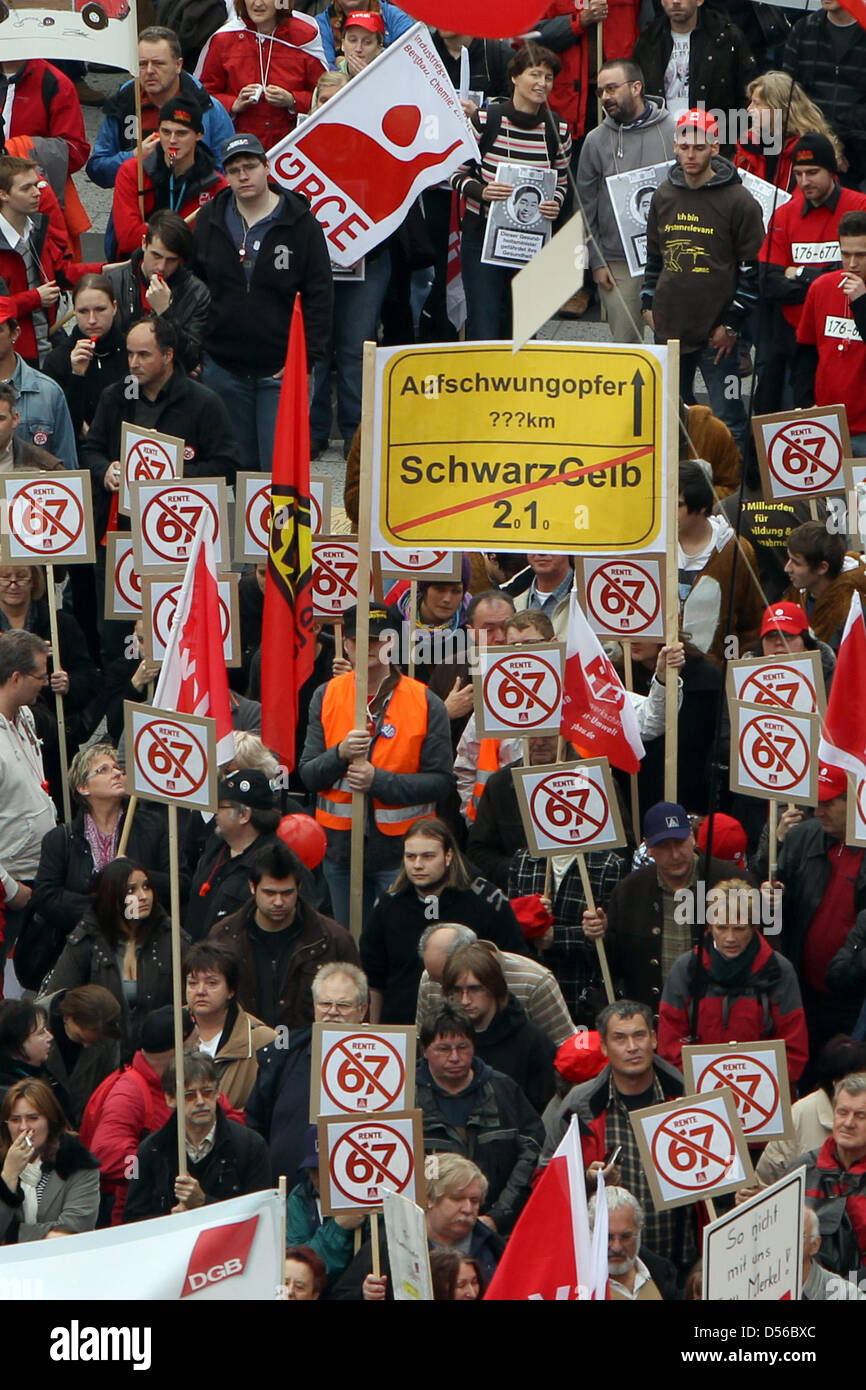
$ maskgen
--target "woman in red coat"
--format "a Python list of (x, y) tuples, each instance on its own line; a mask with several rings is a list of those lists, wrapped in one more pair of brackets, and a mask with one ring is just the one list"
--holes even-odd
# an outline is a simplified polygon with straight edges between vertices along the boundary
[(726, 879), (717, 884), (706, 896), (706, 920), (709, 928), (701, 945), (677, 958), (665, 983), (659, 1013), (658, 1054), (681, 1070), (683, 1043), (742, 1043), (777, 1038), (785, 1042), (790, 1082), (795, 1082), (802, 1073), (808, 1058), (808, 1037), (798, 982), (792, 964), (769, 946), (760, 929), (761, 908), (759, 891), (741, 879)]
[(315, 84), (327, 65), (300, 46), (321, 40), (316, 22), (279, 11), (275, 0), (235, 0), (235, 10), (244, 27), (222, 29), (210, 38), (199, 77), (210, 95), (224, 105), (239, 133), (256, 134), (267, 151), (295, 127), (297, 112), (309, 112)]

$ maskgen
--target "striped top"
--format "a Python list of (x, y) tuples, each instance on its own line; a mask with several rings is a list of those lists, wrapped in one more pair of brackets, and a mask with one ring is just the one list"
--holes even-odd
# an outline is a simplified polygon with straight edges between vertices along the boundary
[[(497, 104), (501, 115), (500, 128), (490, 149), (484, 154), (480, 168), (477, 161), (469, 161), (460, 166), (451, 177), (452, 186), (466, 201), (463, 229), (477, 234), (481, 233), (489, 206), (481, 201), (482, 185), (496, 181), (496, 171), (500, 163), (519, 163), (551, 167), (547, 133), (555, 119), (559, 146), (557, 157), (553, 165), (557, 176), (555, 198), (562, 207), (567, 192), (571, 142), (567, 125), (550, 114), (545, 118), (543, 109), (535, 116), (516, 110), (511, 101)], [(477, 110), (472, 123), (482, 137), (490, 107)]]

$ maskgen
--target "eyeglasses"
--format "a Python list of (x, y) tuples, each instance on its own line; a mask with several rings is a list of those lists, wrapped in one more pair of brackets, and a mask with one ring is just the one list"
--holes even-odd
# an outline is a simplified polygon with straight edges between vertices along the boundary
[(0, 574), (0, 585), (7, 587), (13, 585), (17, 585), (20, 587), (33, 584), (33, 576), (28, 572), (3, 576)]
[(445, 1043), (432, 1045), (431, 1051), (438, 1057), (444, 1058), (449, 1056), (453, 1053), (464, 1055), (473, 1051), (473, 1044), (468, 1041), (450, 1045)]
[(611, 95), (624, 86), (633, 84), (628, 81), (624, 81), (619, 83), (609, 83), (602, 87), (596, 87), (596, 96), (600, 98), (607, 95)]
[(104, 775), (120, 771), (119, 765), (115, 763), (110, 764), (106, 763), (99, 766), (88, 773), (85, 778), (85, 782), (96, 776)]
[(184, 1096), (186, 1103), (191, 1105), (200, 1097), (206, 1100), (212, 1100), (217, 1094), (217, 1087), (214, 1085), (207, 1085), (207, 1086), (192, 1088), (184, 1091)]
[(358, 1000), (350, 1001), (343, 1000), (339, 1001), (333, 1001), (318, 999), (315, 1004), (321, 1009), (332, 1009), (337, 1011), (342, 1014), (350, 1011), (358, 1007)]

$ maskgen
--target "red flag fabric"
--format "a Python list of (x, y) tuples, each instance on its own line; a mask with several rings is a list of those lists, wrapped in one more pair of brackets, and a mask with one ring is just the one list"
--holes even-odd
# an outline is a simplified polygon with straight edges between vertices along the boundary
[(278, 753), (286, 770), (294, 769), (299, 690), (313, 672), (315, 649), (313, 627), (309, 417), (306, 344), (299, 293), (293, 307), (286, 363), (282, 380), (273, 451), (269, 556), (264, 601), (261, 654), (262, 735), (264, 744)]
[[(486, 1301), (541, 1300), (578, 1301), (592, 1298), (595, 1291), (583, 1161), (576, 1117), (544, 1171), (519, 1219), (484, 1297)], [(606, 1267), (601, 1288), (603, 1298), (606, 1281)]]
[(222, 765), (232, 760), (235, 752), (233, 726), (224, 651), (215, 559), (210, 519), (203, 513), (190, 553), (154, 698), (155, 707), (214, 718), (216, 722), (217, 762)]
[(475, 37), (500, 39), (514, 37), (530, 30), (544, 12), (546, 0), (481, 0), (411, 0), (402, 8), (414, 18), (437, 27)]
[(866, 780), (866, 636), (860, 595), (855, 591), (851, 597), (849, 611), (839, 648), (824, 722), (819, 742), (818, 756), (821, 761), (854, 773), (859, 780)]
[(582, 756), (606, 756), (613, 766), (630, 773), (638, 771), (645, 751), (635, 710), (615, 670), (588, 624), (575, 594), (572, 590), (567, 638), (564, 688), (560, 733), (572, 743)]
[(839, 2), (846, 11), (853, 16), (861, 27), (866, 28), (866, 3), (862, 0), (839, 0)]

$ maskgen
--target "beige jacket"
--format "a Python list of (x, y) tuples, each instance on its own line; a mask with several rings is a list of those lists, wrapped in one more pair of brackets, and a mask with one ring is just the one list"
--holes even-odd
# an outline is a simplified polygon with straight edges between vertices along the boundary
[[(220, 1077), (220, 1089), (234, 1107), (243, 1109), (257, 1079), (258, 1067), (257, 1053), (276, 1039), (276, 1031), (238, 1006), (236, 1019), (228, 1039), (218, 1050), (214, 1059)], [(192, 1051), (198, 1046), (199, 1036), (196, 1027), (187, 1046)]]

